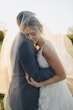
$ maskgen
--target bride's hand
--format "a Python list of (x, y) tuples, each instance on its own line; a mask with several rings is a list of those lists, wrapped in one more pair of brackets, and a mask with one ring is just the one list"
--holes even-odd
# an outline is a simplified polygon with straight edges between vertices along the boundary
[(41, 83), (39, 82), (34, 81), (34, 79), (32, 78), (29, 79), (29, 76), (26, 72), (25, 75), (26, 73), (25, 77), (28, 83), (29, 84), (33, 86), (38, 88), (41, 87)]

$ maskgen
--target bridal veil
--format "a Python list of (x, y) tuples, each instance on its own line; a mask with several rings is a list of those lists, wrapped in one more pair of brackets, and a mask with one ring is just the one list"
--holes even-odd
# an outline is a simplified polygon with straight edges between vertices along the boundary
[[(66, 72), (67, 78), (66, 80), (70, 89), (73, 95), (73, 58), (70, 56), (65, 47), (65, 42), (66, 36), (62, 35), (54, 35), (50, 34), (50, 33), (44, 25), (43, 24), (44, 30), (44, 37), (46, 37), (46, 39), (47, 39), (53, 44), (60, 59), (64, 67)], [(12, 74), (12, 70), (10, 58), (10, 54), (13, 42), (16, 37), (14, 35), (10, 37), (10, 33), (8, 33), (5, 37), (3, 41), (3, 42), (0, 55), (0, 93), (6, 93), (8, 87), (10, 83)], [(31, 12), (33, 14), (30, 14), (29, 11), (24, 11), (20, 14), (23, 14), (23, 16), (22, 17), (18, 18), (19, 16), (16, 18), (21, 20), (17, 21), (17, 25), (18, 25), (20, 31), (22, 31), (23, 25), (26, 18), (28, 18), (28, 16), (29, 13), (29, 17), (30, 16), (36, 16), (35, 14)], [(18, 38), (15, 49), (14, 59), (15, 61), (16, 50), (19, 44), (18, 45), (19, 39), (18, 37), (17, 40)], [(26, 12), (27, 14), (26, 13), (27, 17), (26, 15), (25, 17), (23, 13)]]

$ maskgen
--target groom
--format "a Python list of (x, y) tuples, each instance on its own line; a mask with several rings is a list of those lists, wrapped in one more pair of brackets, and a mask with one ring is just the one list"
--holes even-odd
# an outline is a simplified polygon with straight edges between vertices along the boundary
[[(19, 51), (19, 59), (20, 63), (19, 67), (19, 71), (23, 72), (25, 73), (26, 71), (29, 75), (31, 77), (36, 81), (43, 81), (52, 77), (53, 77), (54, 74), (50, 74), (50, 72), (48, 68), (46, 68), (44, 69), (39, 67), (37, 60), (36, 51), (32, 42), (26, 39), (24, 35), (22, 34), (24, 33), (20, 33), (20, 37), (22, 38), (22, 42), (20, 48), (21, 49), (17, 51)], [(39, 91), (39, 88), (36, 88), (32, 86), (27, 83), (26, 82), (23, 86), (22, 84), (20, 89), (24, 88), (24, 93), (23, 91), (22, 96), (24, 96), (24, 98), (22, 102), (24, 106), (24, 109), (22, 110), (37, 110), (38, 108)], [(26, 80), (25, 77), (24, 80)]]
[[(20, 37), (22, 38), (22, 42), (20, 46), (19, 54), (19, 58), (21, 62), (20, 66), (23, 68), (25, 74), (26, 71), (29, 75), (31, 77), (36, 81), (42, 81), (50, 78), (53, 77), (54, 74), (50, 74), (49, 69), (47, 68), (44, 69), (39, 67), (37, 60), (36, 51), (32, 42), (25, 38), (24, 34), (22, 33), (20, 33)], [(25, 97), (23, 101), (24, 105), (24, 110), (37, 110), (38, 108), (38, 104), (39, 92), (39, 88), (32, 87), (32, 86), (27, 83), (25, 83), (25, 87), (24, 96)], [(24, 12), (20, 12), (17, 17), (17, 23), (20, 28), (20, 23), (22, 22), (22, 18), (24, 18), (24, 20), (28, 18), (30, 16), (34, 15), (34, 13), (27, 11), (22, 11)], [(25, 109), (26, 108), (28, 109)]]
[[(47, 68), (43, 69), (45, 68), (40, 68), (37, 61), (37, 57), (36, 54), (37, 56), (36, 49), (34, 47), (33, 43), (27, 39), (25, 37), (23, 33), (21, 32), (20, 31), (19, 36), (21, 39), (21, 44), (20, 44), (17, 52), (18, 54), (18, 58), (16, 60), (18, 64), (18, 68), (20, 74), (21, 72), (21, 74), (24, 73), (24, 77), (22, 77), (20, 89), (20, 98), (21, 102), (19, 104), (19, 102), (18, 100), (19, 105), (18, 103), (18, 106), (16, 106), (16, 110), (20, 110), (20, 109), (20, 105), (22, 109), (21, 110), (37, 110), (38, 108), (39, 91), (39, 88), (36, 88), (30, 85), (26, 82), (25, 76), (25, 72), (27, 72), (31, 78), (32, 77), (35, 81), (43, 81), (50, 78), (54, 76), (56, 74), (50, 74), (49, 69)], [(19, 13), (19, 15), (17, 17), (17, 23), (19, 27), (21, 22), (21, 21), (23, 17), (23, 15), (25, 15), (24, 17), (27, 18), (28, 16), (33, 15), (33, 13), (26, 11)], [(17, 69), (17, 67), (14, 68)], [(13, 110), (15, 110), (14, 108)], [(14, 44), (15, 46), (15, 43)], [(20, 79), (19, 80), (20, 82)]]

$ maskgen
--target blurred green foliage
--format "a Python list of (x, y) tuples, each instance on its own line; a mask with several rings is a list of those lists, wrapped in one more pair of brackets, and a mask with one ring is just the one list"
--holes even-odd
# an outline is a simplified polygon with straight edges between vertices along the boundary
[(4, 94), (0, 94), (0, 110), (3, 110), (3, 102)]
[(0, 43), (0, 49), (1, 51), (2, 42), (1, 40)]
[(4, 37), (5, 36), (3, 31), (0, 30), (0, 41), (3, 41)]
[(73, 44), (73, 26), (68, 28), (68, 33), (66, 35), (72, 42)]

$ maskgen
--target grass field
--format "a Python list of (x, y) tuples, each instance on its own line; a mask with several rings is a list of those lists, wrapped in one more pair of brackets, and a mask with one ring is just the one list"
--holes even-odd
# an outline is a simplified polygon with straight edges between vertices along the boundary
[(4, 96), (4, 94), (0, 94), (0, 110), (3, 110), (2, 104)]

